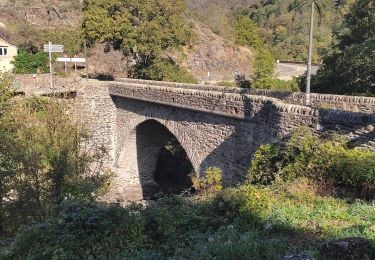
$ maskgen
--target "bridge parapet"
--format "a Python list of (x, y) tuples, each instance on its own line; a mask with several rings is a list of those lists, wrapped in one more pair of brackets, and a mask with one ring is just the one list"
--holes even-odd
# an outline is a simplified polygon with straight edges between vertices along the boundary
[[(122, 78), (117, 80), (117, 81), (125, 83), (134, 84), (150, 85), (168, 87), (176, 88), (193, 89), (208, 91), (216, 91), (228, 93), (246, 94), (253, 95), (258, 95), (276, 98), (286, 103), (299, 105), (303, 105), (305, 98), (305, 93), (299, 92), (277, 91), (262, 89), (244, 89), (240, 88), (206, 85), (179, 83), (166, 82), (143, 80)], [(312, 107), (342, 110), (354, 112), (373, 113), (375, 112), (375, 97), (350, 96), (344, 95), (321, 94), (317, 93), (312, 93), (310, 96)]]
[[(297, 116), (304, 118), (306, 122), (335, 124), (346, 125), (356, 125), (367, 126), (375, 123), (375, 115), (357, 112), (320, 108), (314, 108), (293, 104), (288, 104), (283, 102), (279, 99), (272, 97), (235, 93), (222, 92), (219, 88), (210, 91), (177, 87), (172, 87), (174, 83), (167, 83), (167, 86), (162, 84), (160, 86), (153, 82), (150, 84), (142, 84), (119, 82), (110, 83), (109, 92), (110, 95), (150, 102), (187, 109), (252, 121), (263, 121), (264, 116), (261, 112), (265, 107), (272, 108), (276, 113), (294, 115), (294, 119)], [(148, 83), (148, 81), (139, 81), (139, 83)]]

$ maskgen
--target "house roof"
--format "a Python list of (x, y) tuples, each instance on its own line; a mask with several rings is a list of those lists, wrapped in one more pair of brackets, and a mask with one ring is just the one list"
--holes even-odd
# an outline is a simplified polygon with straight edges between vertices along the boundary
[(17, 48), (18, 47), (9, 41), (9, 37), (7, 33), (4, 31), (0, 29), (0, 40), (1, 40), (9, 44), (9, 45), (13, 45), (12, 46)]

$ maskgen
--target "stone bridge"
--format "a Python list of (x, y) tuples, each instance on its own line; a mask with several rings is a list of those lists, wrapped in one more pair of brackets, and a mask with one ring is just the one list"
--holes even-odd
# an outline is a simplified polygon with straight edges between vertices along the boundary
[[(301, 94), (295, 94), (282, 92), (254, 91), (241, 89), (192, 85), (124, 79), (112, 82), (84, 81), (74, 96), (75, 114), (83, 121), (92, 127), (94, 144), (104, 144), (110, 151), (110, 163), (116, 174), (116, 178), (108, 198), (112, 200), (138, 200), (150, 195), (159, 188), (154, 175), (160, 152), (170, 138), (175, 138), (186, 153), (188, 159), (198, 177), (202, 176), (207, 168), (213, 166), (222, 169), (226, 184), (233, 185), (244, 181), (253, 155), (260, 145), (273, 142), (286, 136), (302, 125), (322, 132), (337, 131), (347, 136), (353, 145), (374, 148), (374, 131), (375, 117), (373, 113), (375, 99), (353, 97), (322, 95), (313, 95), (312, 99), (317, 108), (305, 107), (297, 104), (302, 100)], [(319, 104), (332, 108), (318, 108)]]

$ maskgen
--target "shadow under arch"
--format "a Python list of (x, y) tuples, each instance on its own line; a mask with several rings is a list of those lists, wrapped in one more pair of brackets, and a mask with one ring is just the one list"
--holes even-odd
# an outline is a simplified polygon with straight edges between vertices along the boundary
[(192, 182), (191, 177), (194, 173), (194, 169), (187, 155), (185, 150), (175, 136), (166, 126), (154, 119), (147, 119), (136, 126), (129, 138), (128, 146), (124, 155), (122, 165), (125, 166), (121, 169), (123, 175), (133, 179), (132, 181), (133, 185), (132, 194), (126, 195), (132, 199), (147, 199), (156, 193), (161, 191), (165, 193), (178, 193), (192, 186)]

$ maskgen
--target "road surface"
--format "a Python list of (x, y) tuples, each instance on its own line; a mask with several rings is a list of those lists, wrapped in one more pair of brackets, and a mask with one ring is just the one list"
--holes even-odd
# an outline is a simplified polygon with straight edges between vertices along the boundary
[[(277, 76), (279, 79), (286, 80), (290, 80), (294, 77), (300, 76), (304, 74), (307, 70), (307, 65), (302, 64), (284, 63), (278, 63), (277, 66)], [(319, 68), (319, 66), (312, 66), (312, 74), (316, 74)]]

